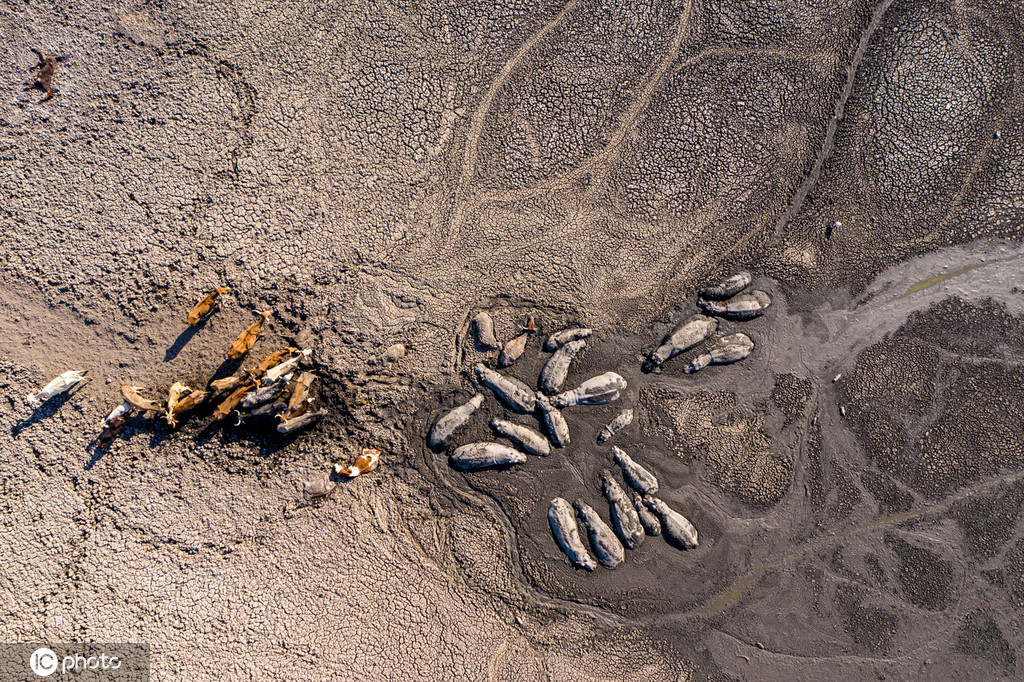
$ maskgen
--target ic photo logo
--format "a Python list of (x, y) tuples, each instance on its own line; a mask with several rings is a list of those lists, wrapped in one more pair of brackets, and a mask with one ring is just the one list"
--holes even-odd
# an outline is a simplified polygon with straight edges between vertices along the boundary
[(30, 667), (35, 674), (41, 677), (48, 676), (55, 672), (58, 666), (58, 657), (54, 651), (46, 647), (42, 647), (33, 652), (30, 658)]
[(30, 666), (35, 674), (41, 677), (47, 677), (56, 672), (59, 666), (61, 675), (76, 674), (87, 671), (107, 671), (121, 669), (122, 661), (120, 656), (109, 656), (105, 653), (87, 656), (78, 653), (66, 655), (61, 659), (53, 650), (46, 647), (42, 647), (33, 652), (29, 660)]

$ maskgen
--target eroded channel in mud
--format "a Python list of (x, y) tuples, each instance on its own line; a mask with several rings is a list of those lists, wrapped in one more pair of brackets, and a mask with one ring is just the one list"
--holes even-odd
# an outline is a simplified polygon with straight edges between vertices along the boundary
[[(569, 447), (510, 470), (459, 474), (449, 469), (443, 455), (423, 448), (423, 455), (450, 486), (483, 503), (500, 517), (527, 596), (546, 606), (579, 607), (594, 615), (605, 609), (610, 623), (622, 619), (664, 626), (718, 615), (757, 596), (759, 586), (790, 569), (796, 558), (816, 555), (865, 531), (878, 539), (886, 526), (908, 522), (948, 507), (949, 502), (920, 504), (901, 514), (881, 514), (876, 507), (844, 498), (860, 497), (846, 470), (864, 461), (864, 454), (837, 403), (835, 377), (851, 370), (860, 352), (901, 328), (910, 316), (951, 296), (975, 303), (990, 297), (1015, 316), (1024, 313), (1024, 294), (1016, 287), (1024, 261), (1024, 247), (1007, 243), (980, 243), (934, 252), (884, 272), (856, 299), (844, 291), (814, 292), (784, 290), (770, 281), (755, 279), (755, 284), (769, 291), (776, 303), (766, 316), (751, 322), (722, 324), (720, 335), (743, 329), (758, 344), (752, 356), (737, 365), (708, 368), (694, 375), (684, 375), (685, 355), (670, 361), (656, 375), (641, 374), (640, 364), (669, 324), (664, 320), (643, 337), (599, 329), (572, 368), (568, 385), (612, 369), (626, 378), (629, 387), (620, 400), (608, 405), (566, 409), (573, 440)], [(545, 513), (552, 497), (582, 498), (607, 514), (598, 479), (602, 469), (616, 470), (609, 453), (614, 444), (634, 454), (658, 474), (662, 489), (660, 496), (691, 519), (701, 533), (701, 548), (683, 553), (658, 538), (649, 538), (615, 570), (600, 569), (591, 574), (572, 568), (552, 538)], [(533, 386), (548, 355), (541, 352), (542, 333), (507, 373)], [(774, 461), (787, 473), (783, 491), (757, 504), (757, 485), (777, 486), (778, 482), (736, 481), (737, 477), (762, 475)], [(503, 411), (492, 398), (461, 435), (461, 442), (490, 439), (489, 419)], [(603, 446), (595, 443), (600, 428), (627, 406), (638, 412), (633, 424)], [(420, 444), (433, 419), (477, 389), (467, 374), (462, 391), (449, 391), (445, 403), (416, 422)], [(743, 454), (717, 445), (764, 450), (762, 464), (749, 465)], [(561, 311), (545, 321), (545, 334), (574, 322)], [(795, 407), (780, 399), (782, 378), (799, 389)], [(695, 432), (710, 419), (714, 437), (695, 438)], [(672, 321), (692, 313), (692, 299), (683, 304)], [(997, 480), (1017, 480), (1011, 471)]]

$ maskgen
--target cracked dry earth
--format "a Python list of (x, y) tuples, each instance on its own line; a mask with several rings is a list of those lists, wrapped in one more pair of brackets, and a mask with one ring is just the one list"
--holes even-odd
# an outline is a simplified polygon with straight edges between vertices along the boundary
[[(0, 100), (0, 272), (0, 641), (117, 641), (150, 643), (153, 679), (809, 679), (1016, 678), (1023, 674), (1024, 452), (1024, 247), (1024, 29), (1018, 5), (981, 0), (777, 1), (350, 3), (128, 2), (47, 4), (35, 1), (0, 4), (5, 95)], [(555, 545), (544, 517), (549, 498), (566, 490), (599, 501), (594, 436), (617, 406), (573, 414), (575, 467), (523, 466), (504, 475), (453, 472), (422, 440), (434, 418), (476, 390), (462, 356), (470, 319), (487, 308), (503, 341), (532, 313), (547, 333), (573, 322), (598, 331), (569, 382), (613, 369), (626, 375), (638, 417), (618, 440), (661, 475), (665, 499), (693, 518), (702, 546), (685, 554), (650, 539), (616, 570), (574, 571)], [(253, 354), (272, 351), (302, 326), (313, 329), (328, 417), (291, 442), (229, 428), (206, 433), (196, 419), (172, 432), (156, 420), (135, 417), (106, 452), (92, 443), (124, 380), (162, 392), (175, 381), (204, 386), (239, 330), (266, 308), (276, 312)], [(758, 345), (747, 361), (686, 376), (682, 357), (640, 381), (638, 364), (671, 323), (692, 311), (697, 286), (744, 267), (775, 300), (769, 313), (743, 329)], [(302, 485), (365, 447), (383, 450), (381, 467), (316, 502), (303, 500)], [(32, 413), (23, 397), (70, 368), (90, 369), (90, 383)], [(230, 285), (220, 311), (191, 336), (180, 320), (200, 295)], [(29, 85), (39, 59), (32, 49), (59, 56), (50, 100)], [(368, 363), (399, 342), (409, 353), (386, 367)], [(524, 361), (510, 371), (532, 385), (540, 368)]]

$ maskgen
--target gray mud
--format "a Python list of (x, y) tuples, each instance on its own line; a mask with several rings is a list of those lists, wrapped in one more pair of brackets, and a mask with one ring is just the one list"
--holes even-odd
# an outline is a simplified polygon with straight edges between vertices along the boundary
[[(883, 271), (856, 299), (842, 292), (806, 292), (756, 277), (754, 283), (772, 294), (773, 306), (765, 316), (749, 322), (722, 322), (719, 335), (743, 330), (757, 343), (754, 353), (743, 362), (687, 376), (682, 369), (701, 346), (665, 363), (662, 370), (650, 375), (640, 372), (640, 362), (657, 344), (668, 320), (643, 335), (598, 330), (571, 368), (567, 387), (610, 369), (624, 375), (629, 385), (621, 399), (608, 405), (565, 409), (573, 440), (571, 446), (508, 471), (460, 475), (445, 466), (441, 455), (424, 450), (424, 455), (451, 484), (493, 501), (491, 508), (501, 516), (519, 560), (524, 588), (541, 604), (576, 604), (590, 614), (595, 607), (615, 617), (611, 620), (655, 628), (670, 640), (691, 637), (691, 622), (726, 619), (740, 609), (746, 622), (735, 627), (770, 641), (777, 612), (743, 610), (743, 604), (761, 601), (806, 560), (881, 536), (885, 528), (936, 514), (967, 495), (1024, 477), (1014, 472), (937, 504), (916, 505), (907, 513), (885, 516), (866, 508), (838, 522), (823, 524), (809, 490), (813, 475), (806, 442), (811, 432), (843, 461), (837, 466), (857, 468), (862, 448), (838, 409), (834, 375), (850, 371), (861, 352), (902, 328), (910, 317), (952, 296), (969, 302), (995, 301), (1017, 316), (1024, 310), (1024, 292), (1019, 287), (1024, 251), (1019, 244), (994, 242), (942, 250)], [(702, 537), (699, 549), (680, 552), (660, 538), (649, 538), (614, 571), (600, 568), (592, 574), (572, 568), (551, 536), (545, 512), (552, 497), (581, 497), (607, 517), (608, 507), (600, 490), (599, 473), (604, 468), (619, 471), (609, 455), (612, 444), (621, 447), (658, 475), (661, 497), (692, 521)], [(686, 462), (669, 445), (680, 436), (667, 429), (653, 402), (640, 399), (644, 393), (677, 396), (730, 392), (738, 408), (767, 412), (763, 430), (775, 454), (792, 462), (792, 479), (781, 499), (767, 507), (751, 505), (712, 482), (698, 456)], [(788, 425), (770, 406), (775, 377), (784, 373), (810, 382), (810, 392), (798, 423)], [(844, 650), (826, 642), (811, 643), (820, 625), (809, 619), (786, 629), (786, 649), (833, 657)], [(532, 386), (549, 354), (540, 352), (542, 338), (536, 338), (509, 373)], [(600, 447), (594, 441), (604, 424), (629, 405), (638, 411), (635, 423)], [(465, 442), (487, 435), (489, 415), (509, 414), (492, 398), (460, 439)], [(716, 646), (750, 656), (751, 641), (715, 634)], [(719, 664), (742, 677), (747, 660), (723, 654)], [(913, 639), (915, 648), (925, 646), (926, 639)], [(518, 416), (524, 424), (536, 421), (530, 416)]]

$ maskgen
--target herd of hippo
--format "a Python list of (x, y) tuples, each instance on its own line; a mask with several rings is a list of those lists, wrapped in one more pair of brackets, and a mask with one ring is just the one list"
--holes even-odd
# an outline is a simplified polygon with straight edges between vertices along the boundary
[[(569, 427), (561, 411), (569, 407), (607, 404), (618, 399), (627, 386), (624, 378), (613, 371), (588, 379), (572, 390), (562, 390), (572, 361), (584, 347), (593, 330), (585, 328), (572, 328), (553, 333), (543, 347), (552, 354), (540, 373), (536, 390), (479, 362), (474, 369), (477, 380), (514, 413), (535, 415), (545, 432), (508, 419), (492, 418), (491, 425), (497, 436), (509, 442), (481, 441), (455, 446), (452, 439), (484, 403), (481, 392), (437, 419), (426, 440), (435, 451), (450, 447), (449, 461), (452, 467), (463, 472), (525, 464), (529, 455), (548, 456), (552, 447), (563, 448), (570, 444)], [(661, 535), (680, 550), (698, 547), (697, 529), (682, 515), (656, 496), (660, 487), (654, 474), (616, 445), (610, 451), (630, 490), (629, 494), (608, 469), (601, 472), (599, 480), (610, 509), (611, 526), (581, 498), (572, 505), (560, 496), (551, 500), (547, 516), (556, 541), (574, 565), (592, 572), (598, 565), (580, 535), (577, 517), (586, 529), (594, 555), (603, 566), (614, 568), (625, 560), (625, 550), (637, 548), (646, 535)], [(670, 359), (704, 342), (718, 330), (718, 317), (745, 321), (759, 316), (772, 304), (768, 294), (757, 289), (744, 293), (751, 282), (751, 274), (742, 272), (699, 292), (698, 306), (709, 315), (695, 314), (681, 321), (641, 365), (645, 374), (654, 371)], [(752, 352), (755, 343), (744, 333), (734, 333), (717, 338), (706, 351), (694, 357), (684, 371), (696, 372), (712, 364), (728, 364), (744, 359)], [(501, 347), (494, 335), (493, 319), (485, 312), (475, 316), (472, 325), (478, 346), (491, 351)], [(528, 336), (534, 329), (532, 317), (524, 332), (505, 344), (496, 360), (499, 367), (508, 367), (524, 352)], [(633, 421), (633, 409), (624, 409), (598, 433), (597, 443), (602, 445)]]

